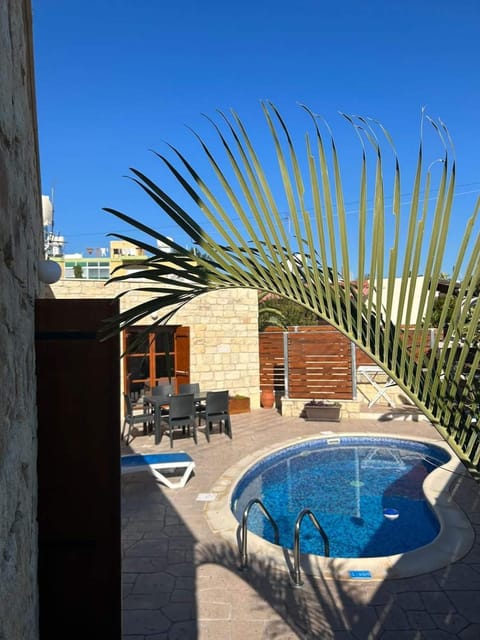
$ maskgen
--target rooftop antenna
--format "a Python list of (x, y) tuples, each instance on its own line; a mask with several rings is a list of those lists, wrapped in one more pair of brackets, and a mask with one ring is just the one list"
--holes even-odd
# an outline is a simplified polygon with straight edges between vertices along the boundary
[(44, 248), (46, 257), (58, 256), (62, 256), (63, 254), (64, 237), (55, 235), (54, 230), (54, 188), (52, 187), (51, 192), (51, 196), (46, 195), (42, 195), (42, 209), (44, 232)]
[(52, 185), (51, 190), (51, 197), (50, 197), (52, 209), (51, 228), (52, 235), (54, 232), (54, 214), (55, 210), (54, 203), (54, 188)]

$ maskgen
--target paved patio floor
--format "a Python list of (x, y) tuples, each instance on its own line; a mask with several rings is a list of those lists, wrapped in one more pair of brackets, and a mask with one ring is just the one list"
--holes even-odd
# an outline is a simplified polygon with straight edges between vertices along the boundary
[[(174, 451), (186, 451), (195, 459), (195, 473), (184, 488), (174, 490), (164, 487), (147, 472), (125, 475), (122, 480), (123, 602), (123, 640), (269, 640), (318, 639), (445, 640), (449, 639), (476, 640), (480, 639), (480, 486), (470, 478), (453, 474), (448, 488), (475, 528), (475, 541), (469, 552), (457, 562), (436, 571), (410, 578), (377, 580), (338, 580), (305, 576), (303, 588), (292, 588), (288, 572), (269, 562), (269, 557), (252, 557), (248, 570), (240, 572), (238, 548), (212, 532), (205, 516), (206, 502), (198, 499), (207, 495), (223, 473), (242, 458), (267, 446), (302, 436), (318, 436), (321, 429), (342, 433), (372, 433), (439, 438), (435, 429), (426, 422), (372, 418), (331, 423), (306, 422), (302, 419), (281, 417), (275, 410), (260, 409), (233, 417), (233, 441), (218, 433), (212, 435), (210, 445), (200, 431), (198, 446), (188, 437), (176, 439)], [(141, 436), (135, 438), (128, 448), (123, 446), (123, 453), (170, 452), (168, 437), (155, 447), (152, 436)]]

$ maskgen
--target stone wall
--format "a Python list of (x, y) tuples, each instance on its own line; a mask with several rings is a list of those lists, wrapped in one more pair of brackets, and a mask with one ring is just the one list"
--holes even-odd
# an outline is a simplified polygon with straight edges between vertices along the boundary
[[(228, 389), (233, 394), (248, 395), (251, 399), (251, 408), (259, 407), (259, 369), (258, 314), (257, 294), (255, 290), (243, 289), (230, 289), (202, 295), (185, 306), (170, 320), (171, 324), (182, 325), (190, 328), (190, 381), (199, 382), (203, 389)], [(78, 279), (79, 280), (61, 280), (50, 287), (43, 295), (58, 298), (83, 298), (114, 297), (125, 290), (130, 292), (121, 298), (121, 310), (135, 306), (149, 298), (149, 294), (131, 290), (133, 285), (126, 282), (112, 283), (105, 286), (104, 282)], [(145, 323), (154, 321), (149, 317)]]
[(37, 134), (32, 47), (32, 34), (30, 0), (1, 0), (0, 5), (0, 354), (0, 638), (11, 640), (28, 640), (38, 637), (37, 549), (36, 508), (37, 483), (36, 474), (36, 393), (34, 349), (34, 303), (37, 290), (37, 266), (41, 257), (43, 243), (38, 163)]

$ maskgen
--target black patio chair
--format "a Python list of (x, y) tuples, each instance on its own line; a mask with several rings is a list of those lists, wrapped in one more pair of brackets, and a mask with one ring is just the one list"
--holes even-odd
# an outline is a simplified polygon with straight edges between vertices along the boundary
[[(149, 403), (148, 401), (144, 401), (151, 407), (151, 411), (155, 414), (155, 412), (160, 412), (161, 419), (165, 418), (169, 414), (169, 410), (170, 396), (174, 393), (174, 389), (173, 384), (167, 383), (160, 383), (156, 386), (151, 388), (150, 393), (151, 396), (155, 397), (156, 401), (155, 404)], [(165, 404), (160, 403), (164, 398)]]
[(181, 427), (184, 433), (187, 429), (189, 434), (192, 427), (194, 442), (198, 444), (197, 438), (196, 415), (196, 410), (193, 392), (188, 394), (174, 394), (169, 397), (169, 405), (168, 416), (161, 420), (166, 423), (169, 431), (170, 442), (170, 446), (173, 447), (173, 438), (174, 430)]
[(199, 395), (200, 393), (200, 384), (198, 383), (182, 383), (180, 384), (179, 385), (179, 393), (194, 393), (195, 395)]
[(154, 395), (163, 395), (167, 396), (174, 393), (174, 385), (171, 383), (158, 383), (156, 386), (151, 388), (151, 394)]
[(206, 393), (205, 409), (200, 413), (205, 422), (205, 433), (208, 441), (210, 441), (210, 435), (214, 424), (218, 424), (220, 434), (223, 430), (232, 440), (232, 434), (231, 421), (229, 411), (229, 393), (227, 389), (220, 391), (210, 391)]
[[(200, 383), (181, 383), (179, 386), (179, 393), (194, 393), (196, 398), (201, 395), (200, 387)], [(195, 401), (197, 413), (199, 417), (199, 425), (200, 423), (200, 419), (201, 413), (205, 408), (205, 403), (197, 399)]]
[[(152, 412), (147, 409), (144, 404), (140, 414), (134, 408), (129, 394), (124, 393), (124, 418), (121, 435), (121, 440), (125, 439), (127, 446), (133, 439), (133, 430), (135, 425), (139, 424), (143, 424), (143, 433), (145, 434), (151, 426), (154, 418)], [(128, 424), (128, 430), (125, 437), (125, 432)]]

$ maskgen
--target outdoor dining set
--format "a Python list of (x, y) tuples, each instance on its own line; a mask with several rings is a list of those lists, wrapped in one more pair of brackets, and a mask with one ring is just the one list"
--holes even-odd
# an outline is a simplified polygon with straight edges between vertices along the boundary
[(144, 433), (154, 433), (155, 445), (160, 443), (164, 433), (168, 431), (170, 442), (170, 447), (173, 447), (175, 431), (181, 430), (182, 434), (193, 435), (194, 442), (198, 443), (198, 429), (202, 428), (208, 441), (215, 425), (228, 436), (232, 438), (231, 422), (229, 412), (229, 394), (227, 390), (201, 392), (199, 383), (180, 384), (176, 393), (173, 384), (160, 382), (157, 386), (149, 388), (141, 398), (141, 402), (134, 405), (129, 395), (124, 393), (125, 406), (122, 438), (128, 446), (134, 436), (136, 425), (142, 425)]

